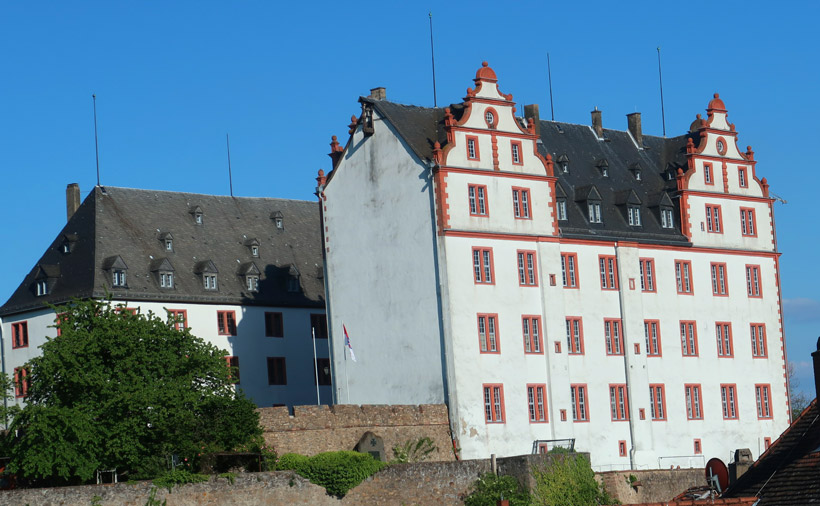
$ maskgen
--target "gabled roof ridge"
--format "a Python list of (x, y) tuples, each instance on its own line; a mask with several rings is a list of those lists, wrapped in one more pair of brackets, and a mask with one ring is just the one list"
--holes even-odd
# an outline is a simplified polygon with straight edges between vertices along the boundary
[[(147, 193), (168, 193), (180, 195), (186, 195), (210, 198), (227, 198), (247, 200), (251, 199), (273, 201), (289, 202), (316, 203), (312, 200), (265, 197), (234, 196), (228, 195), (217, 195), (170, 190), (150, 189), (145, 189), (106, 185), (101, 185), (102, 188), (115, 190), (123, 190)], [(101, 187), (95, 187), (94, 190), (95, 190)]]

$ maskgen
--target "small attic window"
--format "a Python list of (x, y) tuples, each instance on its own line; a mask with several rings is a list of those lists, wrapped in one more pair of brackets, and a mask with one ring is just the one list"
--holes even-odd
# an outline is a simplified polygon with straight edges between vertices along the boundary
[(202, 225), (204, 222), (203, 212), (200, 206), (196, 205), (190, 208), (189, 213), (192, 214), (194, 221), (196, 225)]
[(669, 229), (673, 228), (674, 226), (673, 216), (673, 212), (671, 208), (667, 207), (662, 207), (660, 210), (661, 222), (662, 228)]
[(71, 244), (67, 241), (63, 243), (61, 249), (62, 253), (67, 254), (71, 252)]
[(203, 274), (203, 285), (206, 290), (218, 290), (217, 279), (217, 274)]
[(601, 206), (600, 201), (594, 201), (590, 200), (588, 203), (588, 217), (590, 223), (602, 223)]
[(276, 211), (271, 214), (271, 218), (273, 221), (277, 230), (283, 230), (284, 226), (283, 221), (283, 215), (281, 211)]
[(169, 288), (169, 289), (174, 287), (174, 273), (169, 271), (159, 271), (159, 277), (160, 287), (163, 288)]
[(166, 251), (173, 251), (173, 240), (169, 238), (164, 241)]
[(195, 213), (194, 215), (195, 223), (199, 225), (203, 224), (203, 216), (201, 212), (199, 213)]
[(599, 169), (601, 173), (602, 177), (607, 177), (609, 176), (608, 171), (608, 161), (605, 159), (601, 159), (596, 165)]
[(259, 256), (259, 246), (255, 245), (252, 245), (251, 248), (251, 252), (252, 256), (258, 258)]
[(126, 269), (114, 269), (112, 272), (112, 286), (117, 287), (123, 287), (127, 286), (126, 283), (127, 280), (126, 275)]
[(565, 198), (560, 198), (556, 200), (557, 219), (560, 221), (567, 221), (567, 204)]
[(556, 161), (558, 164), (560, 168), (562, 173), (567, 174), (569, 173), (569, 169), (568, 165), (569, 161), (568, 156), (564, 153), (557, 157)]
[(246, 284), (248, 292), (259, 292), (259, 275), (247, 275), (246, 278)]
[(166, 232), (159, 235), (159, 239), (163, 245), (164, 250), (168, 252), (174, 252), (173, 237), (170, 232)]
[(294, 293), (301, 291), (300, 280), (300, 274), (298, 269), (292, 264), (288, 272), (287, 285), (287, 291)]
[(48, 294), (49, 293), (47, 280), (40, 280), (35, 283), (36, 296), (43, 296)]
[(630, 205), (627, 207), (628, 217), (628, 221), (629, 225), (637, 227), (641, 226), (641, 221), (640, 206)]
[(485, 114), (485, 120), (489, 128), (494, 128), (496, 119), (494, 114), (491, 110), (487, 110)]

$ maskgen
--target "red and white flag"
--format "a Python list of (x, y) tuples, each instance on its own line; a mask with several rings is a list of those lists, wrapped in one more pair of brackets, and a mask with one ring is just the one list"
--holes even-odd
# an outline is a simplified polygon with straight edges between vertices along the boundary
[(345, 345), (349, 350), (351, 358), (354, 362), (356, 362), (356, 358), (350, 341), (348, 333), (344, 324), (343, 323), (343, 328), (345, 339)]

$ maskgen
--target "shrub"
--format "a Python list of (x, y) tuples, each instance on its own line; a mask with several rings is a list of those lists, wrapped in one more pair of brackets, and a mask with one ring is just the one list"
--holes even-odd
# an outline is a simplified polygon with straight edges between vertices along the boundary
[(411, 463), (424, 461), (428, 459), (430, 455), (437, 449), (432, 439), (428, 437), (423, 437), (416, 440), (409, 440), (400, 445), (396, 445), (392, 449), (394, 457), (394, 462), (401, 463)]
[(153, 480), (153, 484), (157, 486), (167, 488), (170, 493), (174, 486), (177, 485), (205, 482), (209, 480), (209, 476), (189, 472), (189, 471), (177, 469), (166, 473)]
[(338, 451), (321, 453), (309, 458), (307, 478), (312, 482), (326, 488), (328, 494), (340, 497), (344, 496), (349, 490), (379, 470), (387, 465), (382, 462), (376, 460), (369, 454), (352, 451)]
[(277, 470), (292, 470), (301, 475), (306, 476), (307, 472), (309, 457), (294, 453), (287, 453), (282, 455), (276, 463), (274, 469)]
[(473, 490), (470, 495), (465, 498), (464, 502), (466, 506), (496, 506), (498, 500), (503, 499), (509, 500), (510, 506), (527, 506), (531, 504), (531, 500), (529, 494), (513, 476), (497, 476), (491, 473), (487, 473), (479, 477), (473, 485)]
[(602, 504), (620, 504), (608, 495), (601, 485), (596, 481), (588, 459), (582, 455), (568, 455), (554, 457), (549, 467), (534, 468), (533, 473), (536, 483), (532, 499), (535, 506), (596, 506)]

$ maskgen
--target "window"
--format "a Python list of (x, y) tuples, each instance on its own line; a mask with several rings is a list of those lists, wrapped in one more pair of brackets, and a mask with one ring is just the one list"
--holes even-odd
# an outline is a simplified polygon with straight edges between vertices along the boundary
[(665, 388), (663, 384), (649, 384), (650, 394), (650, 412), (652, 420), (666, 420), (665, 392)]
[(249, 292), (259, 292), (259, 276), (255, 275), (246, 276), (246, 287)]
[(489, 128), (494, 128), (495, 126), (495, 116), (491, 109), (490, 111), (488, 108), (485, 113), (485, 120)]
[(311, 314), (310, 318), (311, 320), (311, 328), (313, 333), (315, 333), (316, 338), (328, 339), (328, 333), (327, 318), (325, 314)]
[(567, 207), (565, 199), (557, 199), (556, 201), (557, 219), (560, 221), (567, 221)]
[(644, 328), (645, 332), (647, 356), (662, 356), (662, 352), (661, 339), (659, 331), (659, 320), (644, 320)]
[(720, 296), (728, 296), (728, 292), (726, 274), (726, 263), (711, 263), (711, 271), (713, 295)]
[(757, 384), (755, 388), (758, 419), (765, 419), (772, 418), (770, 402), (770, 385), (766, 384)]
[(567, 317), (566, 320), (567, 345), (568, 353), (571, 354), (580, 355), (584, 354), (583, 333), (582, 321), (581, 317)]
[(203, 274), (203, 285), (206, 290), (217, 290), (217, 274)]
[(267, 357), (267, 362), (268, 384), (271, 385), (287, 385), (286, 364), (285, 357)]
[(627, 455), (627, 448), (626, 441), (624, 440), (619, 440), (618, 442), (618, 446), (619, 456), (624, 457), (628, 456)]
[(765, 324), (759, 323), (752, 323), (750, 327), (751, 335), (753, 358), (763, 358), (767, 357), (767, 350), (765, 334)]
[(522, 286), (537, 286), (537, 271), (535, 261), (535, 251), (523, 251), (519, 250), (517, 254), (519, 274), (519, 284)]
[(705, 184), (709, 185), (713, 185), (714, 184), (713, 177), (712, 164), (708, 163), (704, 163), (704, 180)]
[(675, 263), (676, 280), (677, 286), (677, 292), (680, 294), (687, 294), (691, 295), (693, 293), (693, 289), (691, 275), (691, 261), (676, 260)]
[(168, 238), (164, 240), (165, 246), (165, 250), (170, 252), (173, 251), (173, 240), (170, 238)]
[(497, 315), (480, 314), (477, 316), (478, 322), (478, 330), (480, 346), (480, 351), (483, 353), (499, 353), (498, 339), (497, 338), (496, 329)]
[(771, 445), (771, 438), (769, 437), (765, 437), (763, 438), (764, 442), (764, 450), (768, 450)]
[(194, 213), (195, 224), (199, 225), (203, 224), (203, 214), (200, 212), (196, 212), (198, 213)]
[(264, 312), (265, 332), (265, 337), (275, 337), (280, 338), (284, 337), (283, 324), (283, 314), (280, 312)]
[(610, 402), (611, 406), (611, 417), (613, 421), (621, 421), (628, 420), (628, 405), (626, 388), (626, 384), (609, 385)]
[(667, 208), (663, 208), (660, 210), (661, 222), (662, 228), (670, 229), (674, 227), (672, 209)]
[(14, 369), (13, 377), (15, 389), (15, 398), (22, 398), (26, 396), (30, 385), (30, 382), (28, 376), (28, 370), (23, 367)]
[(159, 272), (160, 288), (174, 288), (174, 277), (173, 272)]
[(218, 327), (218, 334), (221, 335), (236, 336), (236, 320), (234, 311), (217, 311)]
[(485, 423), (504, 423), (505, 418), (504, 414), (503, 385), (497, 384), (484, 384), (483, 388), (485, 419)]
[(466, 136), (467, 144), (467, 155), (468, 159), (473, 160), (479, 160), (478, 138), (474, 136)]
[(755, 221), (755, 210), (750, 208), (740, 208), (741, 224), (742, 236), (756, 236)]
[(733, 357), (733, 348), (731, 328), (731, 323), (725, 322), (716, 322), (715, 327), (718, 356), (721, 357)]
[(590, 223), (602, 223), (601, 208), (600, 202), (594, 201), (589, 201), (588, 204), (588, 218)]
[(258, 258), (259, 256), (259, 246), (255, 245), (252, 245), (251, 248), (251, 253), (253, 257)]
[(694, 439), (693, 442), (693, 453), (697, 455), (702, 454), (702, 444), (701, 439)]
[(525, 353), (542, 353), (543, 347), (540, 328), (541, 328), (541, 321), (540, 316), (522, 316), (522, 327), (524, 343), (524, 349)]
[(474, 275), (474, 280), (476, 284), (480, 283), (485, 284), (493, 284), (493, 267), (492, 248), (472, 248)]
[(27, 320), (22, 322), (12, 323), (12, 348), (28, 347), (28, 339)]
[(721, 384), (720, 386), (723, 415), (723, 419), (738, 419), (737, 401), (736, 392), (736, 385), (732, 384)]
[(468, 193), (469, 199), (470, 215), (477, 216), (488, 216), (486, 199), (487, 191), (486, 186), (480, 185), (468, 185)]
[(36, 281), (35, 285), (36, 293), (37, 296), (43, 296), (48, 294), (48, 285), (47, 280), (38, 280), (40, 281)]
[(739, 186), (742, 188), (746, 188), (748, 187), (747, 176), (747, 171), (746, 167), (739, 167), (738, 170), (738, 178)]
[(520, 141), (512, 141), (511, 143), (512, 163), (517, 165), (521, 165), (523, 164), (522, 160), (521, 155), (522, 146)]
[(639, 261), (639, 265), (641, 284), (641, 290), (645, 292), (655, 292), (654, 275), (654, 259), (640, 258)]
[(706, 217), (707, 231), (710, 233), (721, 233), (722, 224), (721, 215), (721, 207), (718, 205), (706, 205)]
[(587, 390), (587, 386), (584, 384), (573, 384), (571, 387), (571, 393), (572, 415), (573, 422), (585, 422), (589, 420)]
[(616, 258), (613, 256), (599, 256), (599, 261), (601, 284), (601, 289), (614, 290), (618, 289), (617, 266)]
[(749, 297), (762, 297), (760, 282), (760, 267), (756, 265), (746, 265), (747, 291)]
[(698, 354), (696, 327), (696, 322), (692, 321), (680, 321), (680, 327), (682, 354), (684, 356), (697, 356)]
[(687, 413), (687, 419), (692, 420), (703, 419), (703, 415), (701, 407), (701, 388), (699, 384), (687, 384), (685, 387), (685, 398)]
[(326, 358), (317, 358), (315, 363), (316, 371), (318, 378), (318, 385), (323, 386), (331, 386), (330, 360)]
[(529, 419), (531, 423), (543, 423), (548, 421), (547, 417), (547, 413), (545, 408), (546, 404), (546, 396), (545, 391), (546, 385), (542, 384), (537, 384), (533, 385), (527, 385), (527, 390), (529, 414)]
[(66, 313), (58, 313), (55, 318), (56, 333), (57, 337), (62, 335), (62, 325), (67, 322), (66, 317)]
[(179, 331), (184, 330), (187, 326), (187, 311), (185, 310), (168, 309), (167, 312), (170, 318), (173, 322), (174, 328)]
[(287, 279), (287, 288), (288, 292), (294, 293), (299, 292), (301, 287), (300, 282), (300, 276), (298, 272), (294, 274), (289, 274), (289, 277)]
[(239, 358), (236, 356), (226, 356), (225, 358), (227, 365), (229, 369), (229, 381), (235, 384), (240, 382)]
[(627, 210), (628, 212), (628, 222), (630, 226), (641, 226), (641, 222), (640, 207), (636, 206), (628, 206)]
[(126, 287), (126, 270), (114, 270), (112, 273), (112, 285), (116, 287)]
[(577, 263), (577, 254), (573, 253), (562, 253), (561, 257), (562, 279), (563, 287), (568, 288), (578, 288)]
[(624, 353), (623, 340), (620, 325), (620, 320), (614, 319), (604, 319), (605, 335), (605, 342), (607, 355), (623, 355)]
[(529, 198), (529, 189), (519, 188), (513, 188), (512, 191), (513, 196), (514, 216), (519, 219), (530, 219)]

